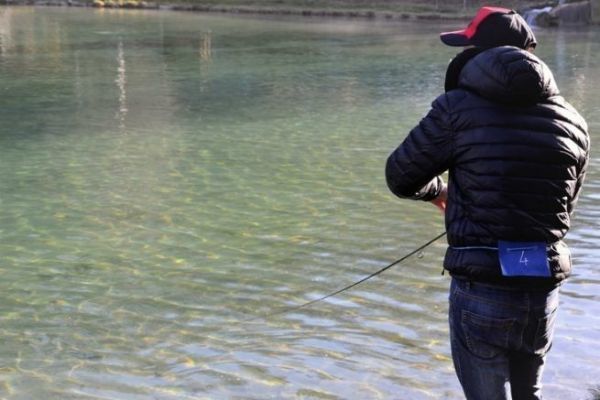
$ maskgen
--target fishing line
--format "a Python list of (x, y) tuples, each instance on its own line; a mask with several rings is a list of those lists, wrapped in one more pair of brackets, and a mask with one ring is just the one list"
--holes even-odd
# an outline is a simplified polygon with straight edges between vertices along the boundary
[(447, 232), (443, 232), (417, 248), (400, 258), (386, 266), (364, 277), (359, 280), (340, 289), (311, 301), (295, 306), (288, 307), (281, 310), (244, 320), (248, 322), (260, 319), (266, 319), (275, 316), (305, 308), (328, 299), (357, 286), (389, 269), (423, 250), (445, 235)]

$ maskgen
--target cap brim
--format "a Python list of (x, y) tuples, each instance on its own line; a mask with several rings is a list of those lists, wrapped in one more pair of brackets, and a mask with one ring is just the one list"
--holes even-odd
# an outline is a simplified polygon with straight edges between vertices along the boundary
[(443, 43), (449, 46), (456, 46), (458, 47), (463, 46), (467, 46), (471, 45), (469, 38), (465, 35), (465, 30), (461, 30), (457, 31), (447, 32), (440, 34), (440, 38)]

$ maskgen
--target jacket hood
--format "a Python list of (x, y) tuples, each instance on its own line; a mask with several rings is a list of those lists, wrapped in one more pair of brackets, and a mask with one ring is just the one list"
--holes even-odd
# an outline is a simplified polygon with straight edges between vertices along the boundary
[(472, 59), (465, 65), (460, 74), (458, 86), (474, 92), (483, 97), (493, 101), (511, 105), (525, 105), (534, 104), (559, 94), (554, 78), (550, 70), (544, 62), (530, 52), (511, 46), (503, 46), (486, 50)]

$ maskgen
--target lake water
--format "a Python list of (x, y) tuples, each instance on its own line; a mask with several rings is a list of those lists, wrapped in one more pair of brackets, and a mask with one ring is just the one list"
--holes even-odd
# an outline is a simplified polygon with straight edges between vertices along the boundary
[[(444, 231), (442, 216), (429, 204), (397, 200), (388, 192), (382, 172), (387, 155), (426, 112), (431, 101), (442, 91), (444, 69), (454, 51), (440, 44), (437, 33), (456, 24), (261, 18), (158, 12), (15, 7), (0, 10), (0, 399), (462, 399), (450, 359), (446, 311), (449, 276), (441, 276), (444, 239), (389, 271), (341, 295), (303, 309), (266, 318), (260, 316), (318, 298), (386, 265)], [(587, 183), (569, 239), (576, 266), (574, 275), (563, 288), (554, 347), (549, 356), (545, 380), (547, 399), (590, 399), (590, 389), (600, 384), (600, 271), (597, 266), (600, 219), (600, 159), (593, 153)], [(600, 28), (538, 31), (539, 54), (553, 69), (562, 92), (588, 120), (593, 142), (600, 136)]]

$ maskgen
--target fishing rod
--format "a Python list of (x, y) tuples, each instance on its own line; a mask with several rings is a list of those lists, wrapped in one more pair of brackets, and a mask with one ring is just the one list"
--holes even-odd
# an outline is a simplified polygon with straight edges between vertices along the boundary
[(251, 318), (245, 321), (248, 322), (260, 319), (264, 319), (302, 309), (323, 301), (357, 286), (389, 269), (423, 250), (445, 235), (447, 232), (443, 232), (417, 248), (400, 258), (386, 266), (364, 277), (359, 280), (340, 289), (318, 298), (296, 306), (287, 307), (281, 310)]

